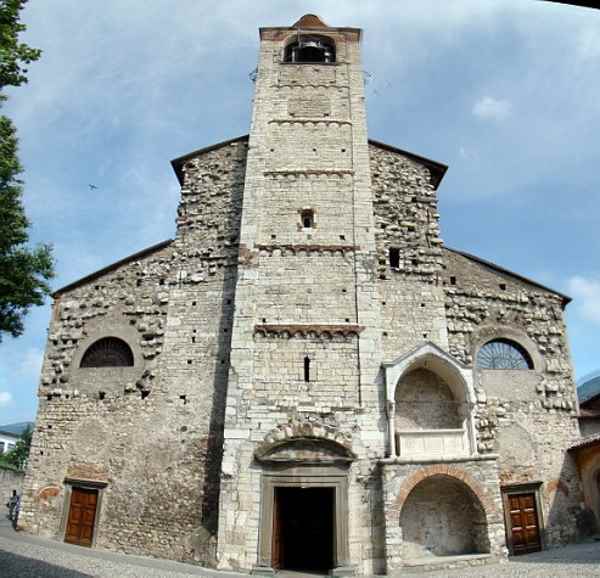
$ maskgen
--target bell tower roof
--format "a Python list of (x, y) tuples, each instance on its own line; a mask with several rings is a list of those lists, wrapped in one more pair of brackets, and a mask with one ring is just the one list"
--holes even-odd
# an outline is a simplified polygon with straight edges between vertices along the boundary
[(317, 15), (313, 14), (305, 14), (295, 23), (291, 26), (294, 28), (316, 29), (321, 28), (329, 28), (329, 26), (323, 22), (321, 18)]

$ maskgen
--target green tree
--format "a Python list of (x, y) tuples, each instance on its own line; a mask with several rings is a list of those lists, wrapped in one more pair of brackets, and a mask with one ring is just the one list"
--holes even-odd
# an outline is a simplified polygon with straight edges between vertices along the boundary
[(24, 430), (17, 441), (14, 449), (3, 455), (6, 464), (20, 470), (24, 469), (29, 456), (32, 439), (33, 429), (30, 425), (26, 430)]
[[(28, 230), (30, 224), (25, 214), (22, 201), (23, 183), (19, 176), (23, 172), (18, 157), (18, 142), (14, 125), (6, 116), (0, 115), (0, 342), (4, 332), (16, 337), (23, 332), (23, 319), (31, 306), (43, 304), (44, 298), (51, 291), (47, 282), (54, 274), (51, 247), (47, 245), (30, 246)], [(17, 87), (27, 82), (27, 70), (24, 66), (38, 59), (42, 52), (19, 42), (19, 33), (26, 29), (20, 21), (20, 13), (28, 0), (0, 0), (0, 108), (6, 100), (5, 87)]]

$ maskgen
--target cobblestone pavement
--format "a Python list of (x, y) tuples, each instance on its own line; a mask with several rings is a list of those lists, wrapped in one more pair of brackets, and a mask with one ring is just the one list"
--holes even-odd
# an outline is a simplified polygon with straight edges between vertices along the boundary
[[(243, 574), (218, 572), (185, 564), (116, 553), (95, 549), (88, 549), (14, 532), (8, 521), (4, 517), (0, 521), (0, 578), (83, 578), (87, 577), (116, 578), (184, 578), (201, 576), (207, 578), (241, 578)], [(515, 558), (505, 563), (425, 572), (402, 572), (397, 578), (503, 578), (559, 578), (600, 577), (600, 542), (590, 542)], [(293, 572), (293, 578), (304, 576)]]
[(15, 532), (4, 515), (0, 520), (0, 578), (81, 578), (90, 577), (113, 578), (186, 578), (193, 577), (216, 578), (241, 578), (242, 574), (218, 572), (186, 564), (128, 555), (95, 549), (88, 549)]
[(594, 541), (512, 558), (508, 562), (461, 568), (440, 570), (425, 572), (403, 572), (397, 578), (463, 578), (567, 578), (590, 577), (600, 578), (600, 542)]

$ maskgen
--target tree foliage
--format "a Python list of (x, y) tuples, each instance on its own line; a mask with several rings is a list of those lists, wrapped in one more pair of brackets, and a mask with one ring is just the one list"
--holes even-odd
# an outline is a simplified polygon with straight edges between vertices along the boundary
[(0, 456), (2, 462), (10, 467), (20, 470), (24, 469), (28, 459), (32, 440), (33, 430), (31, 426), (23, 431), (16, 443), (16, 446), (11, 451)]
[[(15, 337), (23, 333), (23, 318), (32, 305), (41, 305), (50, 288), (47, 282), (53, 275), (53, 261), (51, 249), (49, 245), (29, 246), (28, 222), (22, 202), (23, 183), (19, 176), (23, 171), (18, 156), (18, 143), (15, 127), (8, 117), (0, 115), (0, 342), (5, 331)], [(38, 59), (42, 52), (19, 41), (19, 33), (26, 29), (20, 21), (20, 13), (28, 0), (0, 0), (0, 107), (7, 97), (4, 91), (6, 87), (17, 87), (27, 82), (26, 65)]]

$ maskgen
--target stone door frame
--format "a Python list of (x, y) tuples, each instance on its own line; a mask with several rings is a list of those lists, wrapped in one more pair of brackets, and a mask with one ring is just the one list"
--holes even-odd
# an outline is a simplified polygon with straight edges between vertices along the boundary
[(83, 480), (71, 478), (65, 478), (64, 482), (65, 488), (65, 494), (61, 519), (59, 530), (59, 537), (63, 543), (66, 537), (67, 524), (70, 511), (72, 489), (75, 488), (87, 490), (97, 490), (96, 514), (93, 527), (93, 534), (90, 548), (95, 547), (97, 539), (100, 516), (104, 491), (108, 484), (104, 481), (88, 480)]
[(540, 543), (540, 550), (542, 551), (546, 549), (544, 538), (544, 532), (545, 528), (541, 495), (542, 481), (537, 481), (533, 482), (501, 485), (501, 491), (506, 539), (506, 545), (511, 555), (513, 555), (512, 534), (512, 523), (510, 515), (510, 507), (508, 498), (510, 495), (527, 494), (529, 493), (534, 495), (536, 510)]
[(355, 569), (350, 565), (349, 544), (348, 513), (348, 468), (333, 465), (323, 466), (296, 466), (282, 467), (275, 469), (265, 469), (262, 474), (259, 535), (258, 562), (253, 570), (252, 574), (273, 574), (272, 561), (273, 521), (275, 493), (275, 488), (280, 487), (303, 488), (333, 488), (335, 499), (334, 510), (335, 514), (334, 529), (334, 567), (331, 571), (331, 575), (338, 576), (354, 575)]

